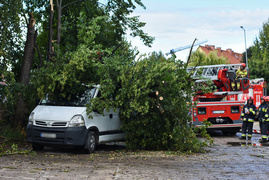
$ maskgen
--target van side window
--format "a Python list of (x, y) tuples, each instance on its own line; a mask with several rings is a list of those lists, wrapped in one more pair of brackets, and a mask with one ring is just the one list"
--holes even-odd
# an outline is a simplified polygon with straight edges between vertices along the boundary
[(239, 113), (240, 111), (239, 112), (240, 107), (238, 106), (231, 106), (231, 113)]
[(101, 91), (99, 89), (97, 96), (98, 97), (100, 98), (101, 96)]
[(198, 115), (202, 115), (206, 114), (206, 107), (198, 107)]

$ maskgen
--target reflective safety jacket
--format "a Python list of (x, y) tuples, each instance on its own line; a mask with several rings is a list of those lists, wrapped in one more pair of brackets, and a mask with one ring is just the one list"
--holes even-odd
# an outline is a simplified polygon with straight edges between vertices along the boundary
[(236, 72), (236, 77), (241, 78), (248, 76), (247, 75), (247, 70), (245, 69), (241, 70), (240, 67)]
[(269, 122), (268, 116), (269, 118), (268, 113), (269, 113), (268, 110), (268, 104), (265, 102), (261, 104), (258, 109), (259, 116), (257, 117), (259, 117), (259, 121), (262, 122), (263, 122), (268, 119)]
[[(256, 107), (253, 103), (249, 104), (248, 102), (245, 106), (244, 104), (243, 110), (241, 114), (241, 119), (242, 117), (243, 121), (254, 122), (255, 116), (256, 112), (255, 114)], [(249, 115), (248, 113), (249, 111)]]

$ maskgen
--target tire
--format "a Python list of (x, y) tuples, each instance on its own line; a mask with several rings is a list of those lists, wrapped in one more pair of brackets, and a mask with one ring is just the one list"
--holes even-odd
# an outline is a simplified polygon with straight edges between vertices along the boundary
[(44, 145), (36, 144), (32, 144), (32, 147), (34, 151), (42, 151), (44, 149)]
[(96, 135), (95, 132), (91, 131), (88, 132), (90, 133), (88, 133), (85, 145), (85, 152), (90, 154), (94, 152), (96, 147), (97, 141)]

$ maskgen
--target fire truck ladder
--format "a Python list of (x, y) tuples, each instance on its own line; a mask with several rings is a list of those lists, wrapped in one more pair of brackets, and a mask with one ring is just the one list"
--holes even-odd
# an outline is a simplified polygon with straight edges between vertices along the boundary
[[(236, 70), (239, 69), (241, 64), (222, 64), (220, 65), (211, 65), (205, 66), (189, 67), (187, 68), (187, 72), (189, 73), (193, 73), (192, 77), (195, 79), (197, 79), (196, 82), (201, 82), (207, 80), (205, 79), (214, 80), (218, 80), (218, 74), (219, 70), (224, 69), (228, 69), (228, 71), (230, 71), (235, 75)], [(217, 95), (223, 95), (225, 94), (230, 95), (237, 94), (241, 94), (244, 92), (238, 91), (227, 91), (225, 92), (215, 92), (212, 94)], [(204, 79), (200, 79), (201, 76)], [(200, 73), (201, 71), (201, 75)]]
[[(194, 74), (191, 76), (196, 79), (200, 78), (199, 77), (199, 74), (202, 78), (206, 78), (212, 80), (218, 80), (218, 74), (219, 70), (224, 69), (233, 70), (235, 73), (237, 69), (239, 69), (241, 64), (222, 64), (220, 65), (210, 65), (206, 66), (188, 67), (186, 72)], [(201, 72), (201, 75), (198, 73)]]

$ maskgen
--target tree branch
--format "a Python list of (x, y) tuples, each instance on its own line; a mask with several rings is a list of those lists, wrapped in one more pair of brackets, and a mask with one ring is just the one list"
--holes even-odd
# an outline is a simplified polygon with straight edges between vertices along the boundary
[(68, 6), (73, 4), (78, 3), (85, 1), (86, 0), (80, 0), (72, 2), (71, 2), (61, 7), (61, 9), (63, 9)]
[[(53, 13), (54, 11), (54, 9), (53, 0), (50, 0), (50, 8), (52, 9), (50, 9)], [(58, 4), (58, 0), (56, 0), (57, 6)]]
[(190, 61), (192, 50), (194, 45), (197, 40), (196, 38), (195, 38), (192, 44), (189, 54), (188, 59), (186, 64), (186, 68), (187, 67)]
[(114, 54), (116, 51), (122, 44), (119, 44), (112, 52), (108, 57), (109, 57), (113, 55), (114, 55)]
[[(192, 44), (189, 54), (187, 62), (185, 66), (185, 68), (186, 70), (190, 62), (191, 57), (191, 53), (194, 45), (197, 39), (195, 38)], [(191, 79), (190, 78), (193, 74), (193, 73), (189, 73), (189, 76), (188, 74), (187, 79)], [(197, 63), (196, 65), (193, 69), (193, 72), (194, 72), (198, 65)]]
[(27, 27), (29, 23), (26, 16), (26, 13), (25, 13), (23, 8), (21, 8), (21, 13), (22, 11), (23, 16), (25, 19), (25, 21), (27, 25)]

